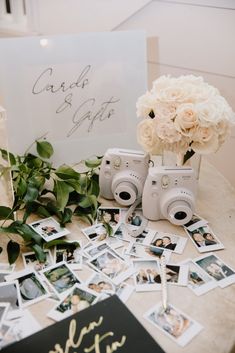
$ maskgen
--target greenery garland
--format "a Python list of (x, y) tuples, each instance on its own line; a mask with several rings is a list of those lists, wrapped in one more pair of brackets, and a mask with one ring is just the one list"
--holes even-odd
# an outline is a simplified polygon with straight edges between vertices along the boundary
[[(1, 165), (1, 176), (5, 173), (10, 171), (12, 178), (14, 194), (14, 202), (12, 208), (4, 206), (0, 206), (0, 220), (3, 220), (0, 229), (0, 234), (6, 235), (9, 239), (7, 247), (8, 260), (10, 264), (14, 263), (20, 254), (20, 250), (21, 242), (15, 240), (12, 234), (16, 234), (24, 240), (23, 245), (32, 249), (40, 262), (44, 262), (46, 259), (45, 249), (58, 244), (66, 243), (66, 240), (58, 239), (47, 243), (26, 223), (28, 218), (31, 214), (35, 214), (43, 218), (45, 217), (56, 216), (62, 228), (68, 223), (72, 221), (72, 216), (78, 216), (80, 220), (86, 221), (93, 224), (97, 214), (99, 190), (99, 181), (98, 170), (102, 157), (97, 157), (93, 160), (85, 160), (78, 165), (84, 169), (80, 173), (72, 167), (64, 164), (55, 169), (49, 160), (54, 152), (52, 144), (45, 140), (35, 140), (37, 154), (33, 154), (29, 152), (33, 143), (23, 156), (15, 155), (3, 149), (0, 150), (3, 159), (9, 162), (9, 166), (5, 167)], [(22, 220), (15, 220), (15, 212), (21, 210)], [(108, 224), (104, 225), (110, 235), (110, 228)], [(4, 250), (0, 246), (0, 253)]]

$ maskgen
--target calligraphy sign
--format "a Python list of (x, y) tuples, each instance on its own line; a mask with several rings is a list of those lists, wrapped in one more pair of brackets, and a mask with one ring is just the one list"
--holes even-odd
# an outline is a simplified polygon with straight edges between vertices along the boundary
[(136, 126), (138, 122), (136, 115), (136, 99), (146, 91), (146, 45), (144, 32), (140, 31), (120, 32), (91, 33), (72, 35), (41, 37), (9, 38), (0, 40), (0, 102), (7, 111), (8, 120), (7, 124), (10, 150), (15, 153), (23, 153), (34, 140), (44, 135), (53, 144), (55, 152), (54, 159), (55, 164), (68, 163), (75, 163), (90, 156), (103, 154), (107, 148), (113, 147), (130, 148), (138, 148), (136, 137)]

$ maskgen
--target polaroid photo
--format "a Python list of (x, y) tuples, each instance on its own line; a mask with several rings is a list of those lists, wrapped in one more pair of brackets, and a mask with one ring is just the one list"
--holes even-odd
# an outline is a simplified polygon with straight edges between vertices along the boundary
[(22, 315), (22, 306), (20, 297), (19, 283), (16, 281), (11, 281), (13, 282), (8, 282), (0, 283), (0, 303), (9, 303), (9, 307), (7, 313), (6, 319), (10, 320), (18, 317)]
[(126, 221), (126, 216), (129, 210), (130, 209), (126, 209), (122, 208), (121, 211), (121, 221), (125, 223), (125, 222), (129, 225), (133, 226), (138, 227), (142, 224), (142, 221), (147, 222), (147, 220), (143, 215), (142, 209), (138, 208), (135, 209), (129, 216), (127, 220)]
[(188, 238), (173, 234), (161, 232), (155, 232), (154, 235), (151, 240), (148, 244), (145, 245), (149, 245), (158, 247), (175, 252), (175, 253), (182, 254), (186, 245)]
[(185, 229), (186, 232), (196, 248), (201, 253), (219, 250), (224, 249), (224, 246), (212, 231), (210, 227), (206, 225), (191, 231), (186, 228)]
[(123, 257), (118, 254), (106, 241), (101, 241), (103, 242), (97, 243), (95, 241), (94, 245), (91, 246), (84, 251), (85, 255), (88, 258), (92, 258), (99, 254), (100, 253), (105, 250), (109, 250), (109, 251), (114, 253), (115, 255), (119, 257), (123, 260), (124, 260)]
[[(153, 237), (155, 233), (155, 231), (148, 229), (143, 230), (143, 232), (136, 237), (133, 237), (129, 234), (127, 226), (123, 223), (120, 223), (116, 229), (113, 235), (113, 236), (126, 242), (136, 242), (146, 244), (144, 243), (149, 243), (150, 241)], [(128, 226), (130, 227), (129, 230), (136, 229), (136, 227), (134, 226)]]
[(116, 294), (123, 303), (126, 303), (129, 298), (135, 289), (135, 287), (134, 286), (129, 284), (125, 282), (124, 282), (117, 286), (116, 289)]
[(37, 272), (42, 270), (52, 265), (53, 263), (53, 259), (50, 251), (48, 250), (44, 250), (44, 251), (46, 255), (46, 261), (44, 262), (40, 262), (36, 257), (35, 253), (33, 252), (28, 252), (22, 253), (23, 263), (25, 268), (33, 270)]
[(5, 337), (8, 333), (11, 328), (12, 324), (11, 323), (7, 324), (6, 325), (6, 321), (2, 324), (0, 332), (0, 349), (3, 348), (5, 341)]
[(10, 274), (8, 273), (10, 272), (0, 272), (0, 283), (6, 282), (5, 281), (5, 277)]
[(6, 276), (6, 280), (9, 281), (18, 281), (19, 285), (20, 296), (20, 300), (23, 308), (35, 303), (36, 303), (48, 297), (49, 295), (48, 291), (42, 280), (37, 272), (32, 270), (33, 269), (26, 269), (22, 271), (18, 271), (10, 275)]
[(1, 302), (0, 303), (0, 329), (2, 325), (4, 320), (5, 320), (7, 312), (10, 306), (10, 303), (6, 302), (7, 303)]
[(218, 285), (222, 288), (223, 288), (231, 284), (235, 283), (235, 270), (234, 270), (223, 262), (219, 257), (211, 253), (200, 257), (193, 260), (193, 262), (199, 266), (212, 278), (216, 280)]
[(19, 341), (41, 330), (42, 328), (41, 326), (29, 310), (24, 310), (23, 313), (22, 317), (18, 318), (18, 319), (11, 322), (11, 324), (8, 320), (7, 322), (10, 326), (10, 330), (9, 330), (7, 335), (11, 336), (12, 341)]
[(114, 229), (120, 221), (121, 217), (121, 209), (117, 207), (99, 207), (97, 211), (97, 223), (107, 223)]
[(43, 277), (46, 283), (50, 284), (49, 285), (60, 298), (64, 297), (71, 288), (76, 284), (81, 284), (82, 282), (78, 277), (68, 265), (68, 264), (64, 262), (59, 263), (41, 271), (40, 273)]
[(136, 259), (134, 260), (133, 261), (133, 265), (136, 271), (134, 275), (133, 274), (134, 280), (135, 288), (137, 292), (152, 291), (161, 290), (161, 276), (160, 269), (158, 263), (158, 261), (154, 259), (147, 259), (149, 260), (143, 259)]
[(102, 273), (94, 272), (88, 279), (86, 282), (86, 286), (91, 290), (94, 291), (99, 294), (104, 294), (111, 295), (115, 294), (116, 290), (116, 286), (113, 284), (111, 280), (110, 280), (104, 275)]
[(217, 286), (217, 282), (212, 278), (203, 270), (190, 259), (188, 259), (179, 263), (188, 265), (189, 269), (188, 274), (188, 288), (192, 290), (197, 296), (199, 296), (206, 293)]
[(76, 242), (72, 241), (64, 244), (58, 244), (55, 246), (54, 255), (54, 263), (58, 263), (62, 261), (68, 264), (71, 269), (76, 270), (80, 270), (82, 269), (83, 257), (81, 249), (81, 243), (77, 241)]
[(69, 316), (79, 312), (89, 307), (97, 301), (98, 295), (97, 293), (88, 289), (81, 285), (77, 285), (73, 286), (68, 295), (59, 303), (51, 310), (50, 309), (49, 313), (46, 315), (56, 321), (59, 321)]
[(39, 220), (35, 222), (29, 224), (29, 226), (35, 230), (46, 242), (47, 242), (67, 235), (71, 233), (65, 228), (61, 227), (59, 223), (52, 217), (47, 218)]
[(194, 231), (194, 230), (199, 228), (202, 227), (206, 226), (209, 222), (198, 215), (196, 214), (194, 214), (192, 218), (188, 223), (184, 225), (184, 228), (188, 229), (190, 231)]
[(180, 265), (174, 264), (168, 264), (170, 263), (166, 264), (166, 279), (167, 283), (172, 284), (170, 285), (187, 286), (188, 282), (188, 265), (184, 264)]
[(15, 268), (15, 264), (10, 265), (9, 263), (0, 263), (0, 273), (7, 273), (9, 274), (13, 272)]
[(162, 248), (153, 246), (149, 246), (137, 243), (131, 243), (127, 248), (125, 253), (132, 256), (147, 259), (145, 258), (151, 259), (155, 258), (156, 259), (160, 259), (163, 253), (166, 259), (166, 262), (168, 262), (170, 258), (171, 254), (171, 252)]
[(144, 314), (144, 318), (147, 320), (165, 334), (178, 344), (183, 347), (187, 345), (203, 328), (199, 323), (192, 319), (181, 311), (170, 304), (169, 303), (166, 309), (167, 310), (163, 310), (161, 301), (149, 310)]
[(92, 241), (100, 242), (104, 240), (106, 240), (106, 241), (111, 247), (116, 248), (123, 246), (123, 241), (113, 236), (108, 235), (107, 231), (104, 226), (103, 223), (98, 223), (98, 224), (85, 228), (82, 229), (83, 234), (87, 237), (88, 240), (94, 242)]
[(134, 269), (129, 263), (127, 263), (118, 256), (112, 252), (108, 250), (105, 250), (95, 257), (89, 260), (88, 260), (87, 264), (97, 271), (97, 272), (101, 273), (111, 280), (115, 285), (118, 285), (133, 274), (135, 270)]

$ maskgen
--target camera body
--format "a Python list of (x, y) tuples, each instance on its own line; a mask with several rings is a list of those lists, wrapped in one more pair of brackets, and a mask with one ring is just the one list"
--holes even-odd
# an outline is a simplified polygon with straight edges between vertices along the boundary
[(145, 152), (127, 149), (111, 148), (106, 151), (106, 152), (102, 160), (99, 178), (100, 196), (110, 200), (114, 199), (120, 204), (124, 206), (130, 206), (138, 199), (142, 197), (143, 188), (148, 173), (150, 156)]
[(155, 221), (162, 219), (167, 219), (172, 223), (176, 225), (183, 225), (190, 221), (193, 215), (195, 207), (195, 198), (197, 187), (197, 183), (194, 172), (192, 168), (166, 167), (160, 166), (162, 167), (155, 167), (149, 168), (149, 172), (144, 186), (142, 202), (143, 214), (147, 219)]

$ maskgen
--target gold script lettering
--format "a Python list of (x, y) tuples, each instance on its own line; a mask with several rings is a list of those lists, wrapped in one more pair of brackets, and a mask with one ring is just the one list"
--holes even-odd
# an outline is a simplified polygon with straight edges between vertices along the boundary
[(94, 344), (89, 347), (84, 349), (84, 352), (87, 353), (91, 352), (93, 349), (95, 352), (96, 353), (100, 353), (100, 344), (105, 338), (109, 336), (113, 336), (113, 332), (109, 331), (111, 332), (108, 332), (101, 336), (98, 334), (96, 334), (94, 340)]
[(56, 343), (55, 346), (55, 350), (52, 350), (48, 352), (51, 353), (69, 353), (70, 348), (78, 348), (81, 344), (83, 340), (83, 337), (90, 332), (101, 325), (103, 321), (103, 317), (101, 316), (97, 322), (94, 321), (90, 323), (87, 327), (83, 327), (81, 331), (78, 339), (77, 342), (74, 342), (74, 336), (76, 332), (76, 322), (73, 318), (70, 323), (69, 330), (69, 337), (66, 342), (65, 348), (64, 351), (60, 345), (61, 344)]
[(111, 348), (108, 344), (108, 346), (106, 346), (106, 353), (111, 353), (117, 350), (125, 344), (126, 340), (126, 336), (122, 336), (122, 338), (120, 342), (116, 341), (112, 343)]

